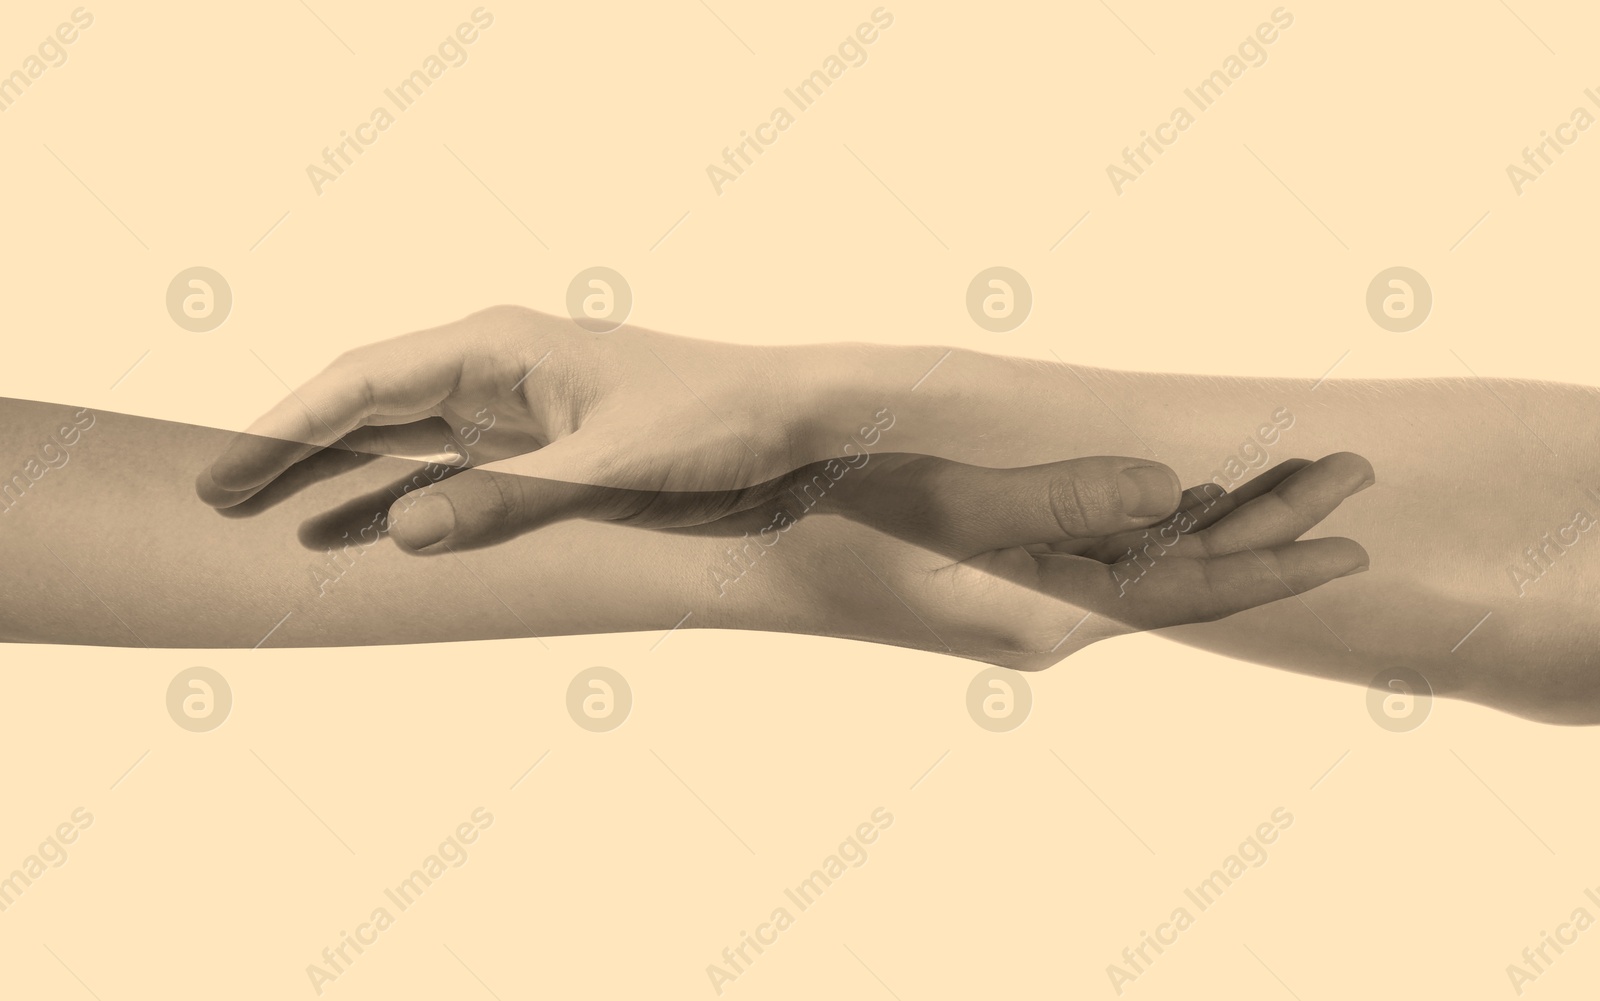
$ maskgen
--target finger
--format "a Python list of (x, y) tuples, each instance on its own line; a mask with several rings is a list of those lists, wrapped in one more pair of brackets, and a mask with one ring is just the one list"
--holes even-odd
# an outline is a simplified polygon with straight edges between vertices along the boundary
[[(1182, 509), (1193, 517), (1196, 529), (1201, 529), (1213, 524), (1242, 505), (1270, 491), (1296, 472), (1310, 465), (1310, 459), (1292, 458), (1279, 463), (1231, 491), (1224, 490), (1215, 483), (1204, 484), (1194, 489), (1201, 492), (1203, 500), (1194, 506)], [(1217, 490), (1207, 492), (1213, 486)]]
[[(1142, 541), (1142, 533), (1137, 529), (1098, 539), (1078, 539), (1061, 542), (1035, 543), (1024, 546), (1029, 552), (1040, 555), (1047, 554), (1084, 555), (1109, 563), (1113, 562)], [(1177, 510), (1166, 522), (1176, 522), (1185, 517), (1197, 518), (1217, 507), (1227, 495), (1227, 491), (1215, 482), (1209, 482), (1183, 490)]]
[(404, 346), (391, 343), (354, 353), (334, 363), (281, 401), (238, 436), (205, 472), (210, 482), (222, 495), (251, 494), (311, 453), (331, 445), (372, 418), (387, 416), (414, 419), (431, 414), (456, 386), (461, 368), (460, 358), (422, 340), (409, 340)]
[(1371, 558), (1357, 542), (1343, 538), (1325, 538), (1292, 543), (1198, 560), (1175, 560), (1163, 569), (1159, 564), (1151, 569), (1146, 580), (1152, 586), (1134, 596), (1142, 621), (1163, 625), (1213, 621), (1250, 608), (1302, 594), (1338, 578), (1366, 571)]
[(1227, 495), (1226, 489), (1213, 481), (1209, 481), (1184, 490), (1179, 506), (1179, 512), (1196, 512), (1211, 509)]
[(1099, 536), (1158, 522), (1176, 509), (1182, 491), (1175, 473), (1166, 466), (1146, 459), (1122, 457), (1090, 457), (1028, 467), (994, 469), (935, 459), (919, 459), (890, 476), (865, 481), (850, 503), (860, 518), (891, 532), (931, 540), (931, 547), (960, 560), (988, 550)]
[(1152, 553), (1189, 558), (1219, 556), (1251, 548), (1262, 549), (1296, 540), (1332, 513), (1343, 501), (1372, 483), (1371, 466), (1365, 459), (1352, 453), (1337, 453), (1318, 461), (1300, 466), (1269, 491), (1240, 503), (1246, 491), (1230, 498), (1232, 510), (1209, 527), (1195, 532), (1182, 516), (1160, 527), (1139, 534), (1129, 548), (1111, 556), (1113, 561), (1134, 552), (1148, 559)]
[(1200, 559), (1166, 556), (1149, 564), (1132, 562), (1108, 566), (1089, 560), (1066, 557), (1040, 560), (1040, 573), (1049, 592), (1136, 630), (1216, 620), (1253, 607), (1301, 594), (1336, 579), (1366, 570), (1370, 557), (1358, 543), (1346, 538), (1324, 538)]
[[(298, 461), (267, 484), (244, 490), (226, 490), (217, 485), (207, 469), (196, 477), (196, 492), (210, 507), (239, 514), (260, 512), (312, 484), (330, 478), (381, 456), (399, 457), (457, 465), (464, 464), (466, 450), (452, 434), (448, 423), (438, 417), (401, 425), (361, 427), (344, 436), (339, 449), (318, 451)], [(262, 496), (271, 493), (271, 503), (259, 503)], [(305, 471), (314, 466), (314, 475)]]
[(390, 533), (405, 548), (426, 553), (497, 544), (562, 519), (583, 516), (605, 521), (625, 517), (631, 506), (645, 503), (651, 495), (646, 492), (597, 486), (581, 481), (545, 474), (570, 468), (575, 456), (581, 456), (589, 444), (585, 432), (578, 431), (518, 460), (465, 470), (400, 497), (390, 506)]
[(1252, 548), (1270, 547), (1293, 541), (1312, 529), (1349, 497), (1371, 485), (1376, 478), (1371, 465), (1363, 456), (1345, 452), (1332, 454), (1296, 471), (1271, 490), (1242, 504), (1210, 527), (1186, 537), (1174, 555), (1195, 556), (1216, 556)]
[(233, 494), (219, 491), (202, 471), (196, 482), (196, 490), (202, 500), (227, 518), (243, 518), (258, 515), (318, 483), (341, 476), (367, 465), (381, 456), (373, 453), (334, 449), (322, 451), (296, 464), (270, 484), (255, 491)]
[(1109, 563), (1122, 558), (1131, 550), (1137, 550), (1149, 542), (1149, 533), (1165, 531), (1170, 535), (1190, 533), (1214, 523), (1246, 501), (1267, 491), (1297, 470), (1310, 464), (1306, 459), (1287, 460), (1251, 479), (1231, 493), (1212, 480), (1185, 490), (1177, 512), (1160, 525), (1142, 531), (1138, 530), (1120, 533), (1102, 539), (1048, 546), (1049, 551), (1083, 555)]
[[(1181, 505), (1179, 511), (1160, 525), (1145, 530), (1120, 533), (1079, 549), (1077, 553), (1109, 563), (1122, 559), (1131, 551), (1137, 552), (1152, 542), (1152, 537), (1167, 540), (1189, 536), (1217, 522), (1246, 503), (1268, 492), (1296, 472), (1310, 465), (1308, 460), (1291, 458), (1252, 479), (1230, 493), (1214, 483), (1202, 484), (1185, 491), (1185, 499), (1194, 498), (1194, 503)], [(1204, 555), (1185, 551), (1184, 555)]]

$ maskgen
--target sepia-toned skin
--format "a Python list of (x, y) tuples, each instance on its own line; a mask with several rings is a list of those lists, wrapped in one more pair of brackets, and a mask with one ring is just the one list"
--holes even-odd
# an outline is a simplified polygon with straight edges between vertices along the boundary
[[(902, 414), (908, 428), (931, 427), (942, 456), (999, 465), (1033, 461), (1047, 450), (1152, 450), (1188, 483), (1207, 481), (1235, 461), (1347, 450), (1368, 458), (1378, 475), (1375, 487), (1330, 515), (1317, 530), (1356, 539), (1372, 557), (1370, 572), (1294, 601), (1247, 611), (1218, 624), (1174, 627), (1167, 636), (1226, 655), (1365, 685), (1383, 668), (1408, 667), (1423, 673), (1436, 694), (1468, 699), (1549, 723), (1600, 723), (1600, 530), (1600, 402), (1600, 392), (1588, 387), (1506, 380), (1450, 379), (1392, 381), (1241, 379), (1096, 370), (956, 351), (916, 392), (874, 393)], [(846, 385), (883, 384), (890, 373), (914, 380), (943, 350), (889, 349), (863, 346)], [(1258, 431), (1284, 409), (1295, 418), (1266, 448)], [(986, 400), (977, 388), (988, 384), (1006, 388)]]
[[(752, 349), (624, 328), (603, 336), (519, 307), (495, 307), (456, 323), (351, 352), (251, 429), (307, 447), (107, 414), (71, 465), (35, 485), (27, 533), (4, 532), (12, 565), (40, 569), (39, 586), (6, 576), (6, 634), (27, 641), (211, 646), (252, 645), (276, 625), (267, 645), (383, 643), (643, 629), (725, 627), (821, 633), (922, 647), (1023, 667), (1043, 667), (1092, 640), (1145, 627), (1232, 656), (1364, 685), (1382, 668), (1418, 669), (1436, 691), (1550, 722), (1588, 723), (1600, 718), (1600, 692), (1592, 676), (1599, 555), (1574, 515), (1597, 513), (1596, 392), (1582, 387), (1473, 380), (1368, 383), (1225, 379), (1101, 371), (947, 350), (846, 344)], [(874, 448), (1004, 470), (1072, 457), (1147, 453), (1170, 465), (1189, 484), (1216, 480), (1231, 488), (1286, 457), (1329, 455), (1310, 472), (1280, 484), (1234, 529), (1184, 532), (1170, 550), (1137, 531), (1113, 540), (1041, 538), (1019, 546), (1005, 520), (1036, 526), (1038, 503), (1017, 511), (1015, 487), (911, 458), (870, 465), (751, 561), (732, 557), (772, 518), (750, 492), (802, 465), (862, 449), (863, 431), (882, 413), (894, 418)], [(382, 488), (416, 468), (397, 458), (368, 462), (239, 519), (220, 518), (193, 497), (237, 515), (263, 505), (246, 499), (306, 454), (366, 423), (344, 441), (357, 450), (419, 454), (405, 435), (429, 427), (438, 450), (490, 465), (429, 484), (423, 494), (453, 491), (461, 535), (412, 555), (382, 537), (328, 584), (323, 538), (305, 525), (344, 502), (380, 516), (396, 499)], [(684, 518), (677, 505), (634, 505), (627, 525), (587, 523), (552, 483), (732, 496)], [(1263, 567), (1250, 550), (1304, 533), (1326, 514), (1318, 533), (1338, 533), (1288, 573)], [(1202, 587), (1218, 577), (1183, 575), (1219, 536), (1250, 579), (1225, 575), (1226, 604)], [(1111, 591), (1059, 586), (1058, 567), (1096, 566)], [(2, 421), (7, 441), (27, 441), (37, 414), (12, 403)], [(989, 522), (1005, 547), (984, 549), (968, 528), (949, 536), (951, 522)], [(395, 539), (427, 519), (421, 506), (390, 512)], [(925, 517), (950, 496), (977, 498), (958, 519)], [(1148, 554), (1116, 572), (1117, 548)], [(1530, 565), (1528, 546), (1557, 554)], [(1573, 545), (1543, 542), (1564, 527)], [(1341, 580), (1370, 556), (1372, 571)], [(1254, 589), (1275, 572), (1275, 594)], [(897, 475), (900, 489), (871, 489)]]
[[(1161, 574), (1126, 590), (1114, 563), (1072, 554), (1100, 546), (1119, 553), (1159, 517), (1128, 515), (1112, 504), (1052, 504), (1062, 482), (1114, 498), (1096, 486), (1142, 460), (1096, 457), (1003, 471), (895, 453), (867, 454), (804, 507), (801, 494), (818, 489), (805, 469), (793, 493), (710, 524), (673, 531), (571, 517), (496, 545), (416, 555), (386, 537), (404, 519), (408, 485), (431, 486), (426, 464), (328, 450), (225, 518), (194, 496), (194, 478), (235, 436), (210, 429), (20, 401), (0, 404), (0, 431), (13, 441), (39, 440), (76, 418), (90, 420), (60, 463), (23, 490), (0, 515), (0, 545), (10, 571), (3, 579), (0, 630), (9, 641), (195, 647), (383, 644), (673, 628), (691, 611), (694, 627), (747, 628), (842, 636), (930, 649), (1021, 667), (1043, 667), (1104, 636), (1169, 624), (1212, 619), (1362, 570), (1368, 558), (1350, 539), (1292, 540), (1363, 485), (1371, 470), (1357, 455), (1283, 464), (1229, 499), (1182, 496), (1173, 480), (1162, 511), (1186, 504), (1187, 548), (1216, 537), (1218, 553), (1172, 552)], [(770, 528), (779, 509), (794, 512), (781, 531)], [(627, 497), (609, 509), (625, 521)], [(539, 489), (562, 490), (568, 485), (535, 480)]]
[[(1600, 722), (1600, 619), (1600, 534), (1581, 528), (1600, 515), (1600, 393), (1590, 387), (1469, 378), (1402, 381), (1243, 379), (1106, 371), (950, 349), (848, 344), (761, 348), (698, 341), (627, 327), (605, 336), (587, 335), (565, 320), (517, 307), (495, 307), (443, 327), (356, 350), (312, 383), (311, 400), (353, 398), (350, 373), (413, 372), (417, 356), (441, 359), (444, 369), (499, 364), (496, 380), (543, 359), (529, 411), (555, 434), (581, 427), (562, 441), (586, 446), (523, 456), (490, 468), (590, 483), (700, 489), (748, 488), (786, 464), (835, 456), (881, 410), (895, 415), (881, 447), (1001, 468), (1075, 455), (1146, 454), (1169, 463), (1185, 483), (1234, 482), (1280, 458), (1348, 451), (1366, 457), (1377, 470), (1378, 486), (1332, 516), (1321, 529), (1356, 539), (1373, 557), (1373, 571), (1304, 600), (1235, 616), (1222, 624), (1173, 628), (1171, 637), (1231, 655), (1363, 685), (1383, 668), (1403, 666), (1422, 672), (1436, 691), (1551, 722)], [(309, 435), (305, 408), (291, 398), (252, 431), (288, 439)], [(491, 503), (477, 514), (510, 535), (543, 522), (536, 498), (510, 512)], [(253, 473), (262, 480), (274, 473), (270, 461)]]

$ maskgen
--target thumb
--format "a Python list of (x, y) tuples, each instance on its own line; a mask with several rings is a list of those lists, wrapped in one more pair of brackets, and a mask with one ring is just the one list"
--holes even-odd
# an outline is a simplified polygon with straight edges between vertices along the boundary
[(582, 446), (576, 433), (524, 456), (463, 471), (394, 500), (388, 511), (389, 533), (407, 550), (429, 552), (494, 545), (575, 514), (579, 509), (598, 510), (604, 503), (604, 496), (621, 492), (585, 484), (581, 465), (574, 463)]
[(920, 483), (917, 504), (944, 541), (970, 554), (1025, 545), (1090, 539), (1151, 525), (1176, 512), (1183, 491), (1176, 473), (1163, 464), (1140, 458), (1099, 456), (1010, 469), (992, 469), (950, 462), (937, 463)]

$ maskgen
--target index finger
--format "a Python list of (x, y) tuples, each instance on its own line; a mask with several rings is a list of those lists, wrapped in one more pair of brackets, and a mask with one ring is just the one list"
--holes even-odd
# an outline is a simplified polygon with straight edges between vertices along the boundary
[(455, 387), (461, 362), (442, 352), (418, 350), (411, 345), (389, 342), (345, 355), (282, 400), (238, 435), (200, 476), (216, 489), (201, 491), (207, 502), (223, 508), (244, 501), (304, 458), (335, 443), (377, 415), (402, 415), (417, 419), (430, 415)]
[(1040, 564), (1047, 591), (1131, 628), (1143, 630), (1215, 620), (1280, 599), (1294, 597), (1339, 578), (1367, 569), (1369, 558), (1362, 546), (1347, 538), (1329, 537), (1245, 550), (1220, 556), (1201, 558), (1166, 556), (1149, 568), (1133, 563), (1106, 565), (1077, 557), (1056, 557)]

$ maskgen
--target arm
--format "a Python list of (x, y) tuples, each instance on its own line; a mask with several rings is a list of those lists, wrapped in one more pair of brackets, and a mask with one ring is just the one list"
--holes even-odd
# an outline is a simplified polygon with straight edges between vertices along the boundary
[(1021, 464), (1048, 450), (1150, 454), (1174, 466), (1186, 483), (1210, 481), (1229, 487), (1279, 457), (1347, 449), (1369, 458), (1378, 474), (1376, 486), (1332, 515), (1323, 528), (1360, 541), (1373, 558), (1371, 572), (1295, 601), (1263, 606), (1221, 622), (1173, 628), (1172, 638), (1231, 656), (1366, 685), (1381, 668), (1405, 665), (1423, 673), (1435, 691), (1553, 722), (1600, 722), (1600, 616), (1600, 531), (1600, 392), (1580, 386), (1500, 380), (1328, 381), (1220, 378), (1104, 371), (955, 351), (914, 392), (910, 388), (944, 350), (841, 346), (831, 350), (839, 375), (823, 413), (877, 399), (903, 415), (901, 446), (986, 465)]
[[(503, 547), (425, 562), (404, 553), (371, 527), (350, 495), (371, 494), (413, 474), (419, 464), (385, 457), (342, 470), (337, 483), (317, 483), (242, 520), (223, 517), (194, 497), (194, 477), (235, 435), (218, 430), (40, 403), (0, 399), (0, 440), (7, 443), (0, 509), (1, 633), (9, 641), (157, 647), (234, 647), (405, 643), (671, 628), (686, 610), (676, 596), (684, 593), (703, 540), (658, 535), (641, 549), (632, 529), (571, 522)], [(701, 611), (702, 625), (757, 619), (742, 594)], [(59, 433), (77, 423), (78, 435)]]
[[(1097, 639), (1135, 629), (1213, 618), (1325, 583), (1364, 567), (1367, 555), (1350, 540), (1294, 541), (1365, 482), (1371, 468), (1357, 455), (1283, 464), (1226, 502), (1181, 497), (1172, 471), (1144, 460), (1100, 456), (998, 471), (929, 457), (877, 453), (800, 469), (782, 493), (693, 531), (652, 531), (589, 519), (559, 521), (495, 546), (411, 554), (386, 538), (436, 486), (436, 465), (330, 449), (294, 467), (251, 500), (219, 514), (193, 494), (194, 477), (235, 436), (210, 429), (20, 401), (0, 401), (0, 437), (39, 444), (0, 488), (0, 558), (6, 567), (0, 634), (13, 641), (168, 647), (233, 647), (401, 643), (673, 628), (693, 612), (691, 627), (731, 627), (844, 636), (934, 650), (1021, 667), (1042, 667)], [(1159, 525), (1182, 501), (1195, 530), (1183, 545), (1213, 541), (1215, 553), (1174, 553), (1167, 573), (1125, 596), (1112, 562), (1075, 554), (1100, 546), (1117, 555), (1135, 534)], [(600, 507), (626, 520), (659, 494), (601, 490)], [(573, 485), (541, 479), (523, 485), (539, 494)]]
[(1368, 544), (1375, 566), (1359, 586), (1328, 587), (1315, 599), (1273, 605), (1223, 623), (1174, 630), (1173, 637), (1235, 656), (1364, 684), (1385, 666), (1421, 670), (1436, 691), (1551, 720), (1600, 721), (1600, 681), (1590, 669), (1597, 640), (1593, 607), (1600, 584), (1600, 547), (1589, 540), (1600, 477), (1594, 426), (1600, 395), (1583, 387), (1461, 379), (1406, 382), (1248, 380), (1099, 371), (943, 349), (834, 344), (765, 349), (705, 342), (626, 327), (598, 339), (562, 320), (515, 307), (495, 307), (458, 322), (353, 351), (262, 420), (257, 433), (309, 443), (278, 455), (231, 451), (212, 468), (219, 482), (201, 490), (218, 507), (237, 502), (308, 451), (367, 423), (433, 412), (466, 432), (466, 414), (506, 414), (501, 445), (474, 454), (510, 475), (494, 484), (469, 476), (441, 486), (479, 520), (464, 533), (474, 542), (513, 537), (550, 521), (544, 492), (516, 486), (541, 479), (677, 490), (744, 488), (862, 441), (863, 422), (882, 408), (898, 416), (883, 446), (1000, 468), (1076, 454), (1143, 453), (1172, 463), (1186, 482), (1216, 481), (1230, 488), (1274, 456), (1352, 450), (1373, 460), (1380, 484), (1327, 526)]

